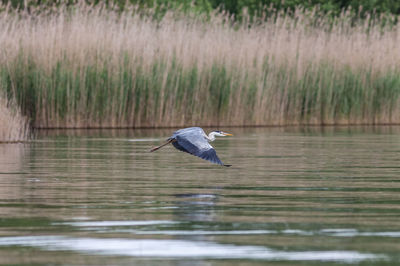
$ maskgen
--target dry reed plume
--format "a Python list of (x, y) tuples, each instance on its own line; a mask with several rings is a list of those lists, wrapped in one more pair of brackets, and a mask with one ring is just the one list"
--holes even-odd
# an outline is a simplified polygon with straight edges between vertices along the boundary
[(159, 22), (133, 8), (127, 8), (122, 14), (99, 7), (81, 5), (69, 11), (65, 7), (46, 14), (15, 14), (7, 11), (0, 14), (0, 81), (9, 93), (14, 94), (24, 113), (30, 115), (35, 127), (149, 127), (203, 125), (259, 125), (373, 123), (400, 123), (400, 45), (400, 26), (384, 28), (368, 18), (357, 25), (350, 26), (350, 15), (344, 14), (333, 21), (320, 16), (316, 11), (308, 12), (299, 10), (291, 17), (280, 14), (262, 22), (236, 24), (224, 15), (214, 14), (209, 20), (168, 13)]

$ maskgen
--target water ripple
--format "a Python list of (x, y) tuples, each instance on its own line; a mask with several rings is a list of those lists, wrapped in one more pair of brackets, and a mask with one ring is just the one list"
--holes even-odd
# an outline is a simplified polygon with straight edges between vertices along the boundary
[(166, 220), (159, 220), (155, 221), (90, 221), (74, 222), (70, 222), (54, 223), (55, 225), (59, 224), (63, 225), (67, 225), (81, 227), (96, 227), (100, 226), (103, 227), (124, 226), (138, 226), (153, 225), (172, 224), (176, 224), (180, 222), (178, 222)]
[(357, 229), (347, 228), (330, 228), (318, 230), (302, 230), (296, 229), (274, 230), (146, 230), (145, 227), (140, 230), (125, 228), (127, 229), (116, 229), (115, 227), (143, 226), (160, 225), (170, 225), (179, 224), (182, 222), (166, 220), (140, 221), (134, 220), (136, 221), (88, 221), (70, 222), (52, 223), (55, 225), (67, 225), (77, 227), (81, 227), (82, 230), (92, 230), (102, 232), (121, 232), (148, 235), (255, 235), (272, 234), (276, 235), (280, 234), (297, 235), (305, 236), (322, 235), (336, 237), (383, 237), (400, 238), (400, 231), (384, 231), (378, 232), (358, 231)]
[(44, 250), (59, 251), (72, 251), (90, 254), (101, 255), (114, 255), (140, 257), (167, 258), (228, 259), (250, 259), (292, 261), (331, 261), (348, 263), (352, 263), (370, 260), (382, 260), (386, 258), (385, 256), (368, 253), (362, 253), (355, 251), (343, 251), (339, 250), (323, 251), (281, 251), (268, 248), (261, 246), (252, 246), (225, 244), (201, 241), (173, 240), (123, 239), (111, 238), (113, 239), (91, 238), (78, 238), (62, 236), (21, 236), (17, 237), (0, 237), (0, 246), (25, 246), (39, 248)]

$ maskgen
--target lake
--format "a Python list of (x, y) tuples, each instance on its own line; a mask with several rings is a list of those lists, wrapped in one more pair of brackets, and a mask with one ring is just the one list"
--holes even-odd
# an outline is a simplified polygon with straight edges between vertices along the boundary
[(218, 138), (213, 144), (221, 160), (232, 167), (221, 167), (167, 146), (152, 154), (147, 151), (171, 135), (174, 129), (150, 130), (101, 130), (39, 131), (34, 141), (26, 144), (0, 144), (0, 263), (24, 265), (60, 264), (77, 265), (131, 265), (135, 264), (158, 265), (329, 265), (344, 264), (377, 265), (399, 265), (400, 259), (400, 127), (382, 127), (344, 127), (218, 128), (235, 135), (231, 137)]

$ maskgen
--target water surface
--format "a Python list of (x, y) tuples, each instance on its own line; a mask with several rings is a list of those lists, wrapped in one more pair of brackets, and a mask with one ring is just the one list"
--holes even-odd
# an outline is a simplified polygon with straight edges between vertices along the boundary
[(220, 128), (233, 133), (234, 137), (219, 138), (213, 145), (222, 161), (233, 166), (229, 168), (218, 166), (168, 147), (153, 153), (147, 152), (151, 147), (160, 143), (172, 133), (173, 129), (157, 130), (51, 131), (38, 133), (38, 138), (30, 144), (0, 144), (0, 264), (75, 264), (228, 265), (291, 265), (295, 264), (312, 265), (358, 264), (365, 265), (397, 265), (400, 260), (400, 127), (317, 128)]

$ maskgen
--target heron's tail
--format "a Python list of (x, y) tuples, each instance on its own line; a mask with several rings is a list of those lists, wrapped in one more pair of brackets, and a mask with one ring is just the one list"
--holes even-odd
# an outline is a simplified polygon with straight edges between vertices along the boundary
[(174, 140), (172, 139), (168, 139), (167, 142), (166, 142), (163, 144), (159, 146), (157, 146), (151, 149), (149, 152), (153, 152), (169, 144)]

